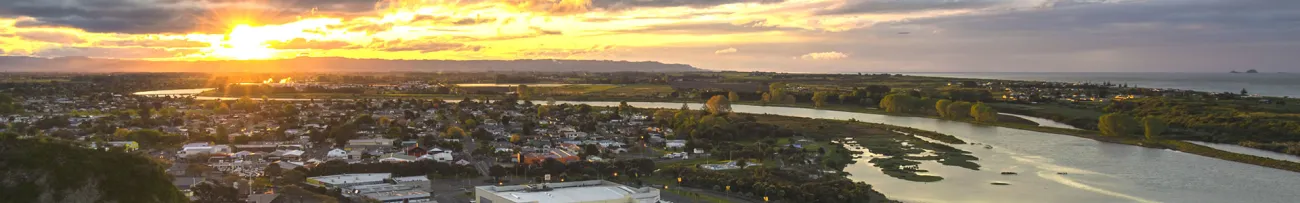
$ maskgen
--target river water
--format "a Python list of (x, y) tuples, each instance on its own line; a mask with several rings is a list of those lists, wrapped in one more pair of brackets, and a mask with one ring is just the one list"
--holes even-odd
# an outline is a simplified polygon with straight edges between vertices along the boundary
[[(910, 127), (953, 135), (977, 145), (953, 145), (980, 158), (981, 171), (924, 162), (920, 167), (946, 179), (938, 182), (911, 182), (886, 176), (863, 158), (845, 169), (851, 179), (868, 183), (889, 197), (907, 202), (1202, 202), (1216, 203), (1227, 202), (1300, 202), (1300, 174), (1287, 171), (1227, 161), (1174, 151), (1100, 142), (1077, 137), (927, 118), (893, 116), (799, 108), (734, 105), (733, 110), (739, 113), (774, 114), (801, 117), (863, 121)], [(679, 108), (682, 103), (648, 102), (627, 102), (631, 105), (644, 108)], [(584, 104), (596, 106), (617, 106), (619, 102), (574, 102), (564, 101), (559, 103)], [(989, 185), (993, 182), (1011, 183), (1006, 186)], [(1000, 175), (1001, 172), (1016, 172), (1020, 175)], [(231, 98), (200, 97), (197, 99), (235, 99)], [(694, 103), (689, 106), (698, 109), (702, 104)], [(987, 150), (984, 145), (993, 146)]]
[(1047, 127), (1051, 127), (1067, 129), (1079, 129), (1074, 127), (1067, 124), (1052, 120), (1041, 118), (1029, 116), (1015, 114), (1005, 113), (1000, 113), (998, 114), (1013, 116), (1021, 118), (1032, 121), (1036, 123), (1040, 126)]

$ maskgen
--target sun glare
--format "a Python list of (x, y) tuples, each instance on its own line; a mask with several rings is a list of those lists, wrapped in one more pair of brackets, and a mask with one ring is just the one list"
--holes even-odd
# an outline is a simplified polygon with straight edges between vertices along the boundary
[(262, 36), (253, 28), (247, 25), (238, 25), (230, 32), (222, 42), (214, 45), (214, 54), (223, 57), (240, 60), (263, 59), (271, 58), (275, 56), (276, 51), (267, 44), (269, 40)]

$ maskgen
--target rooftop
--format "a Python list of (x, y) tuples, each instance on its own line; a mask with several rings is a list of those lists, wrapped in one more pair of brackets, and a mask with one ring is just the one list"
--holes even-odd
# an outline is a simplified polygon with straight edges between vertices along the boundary
[[(479, 191), (484, 191), (492, 193), (503, 198), (518, 202), (556, 203), (567, 202), (587, 202), (620, 199), (657, 193), (657, 189), (649, 188), (634, 188), (611, 182), (598, 180), (593, 180), (589, 181), (579, 181), (573, 182), (551, 183), (545, 184), (552, 189), (549, 191), (529, 191), (533, 188), (538, 188), (542, 185), (485, 186), (478, 186)], [(653, 196), (657, 197), (659, 195), (655, 194)]]
[(342, 174), (338, 175), (324, 176), (310, 177), (309, 179), (319, 182), (323, 184), (335, 185), (355, 183), (381, 182), (385, 179), (390, 178), (391, 174), (389, 173), (362, 173), (360, 174)]
[(401, 191), (394, 191), (374, 193), (365, 194), (366, 197), (377, 200), (381, 202), (385, 202), (389, 201), (411, 199), (426, 199), (431, 197), (430, 193), (422, 191), (414, 190), (403, 190)]

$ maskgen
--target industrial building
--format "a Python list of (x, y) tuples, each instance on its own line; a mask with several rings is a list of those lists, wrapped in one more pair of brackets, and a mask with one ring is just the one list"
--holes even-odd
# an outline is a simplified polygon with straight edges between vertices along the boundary
[(658, 189), (648, 187), (636, 188), (602, 180), (583, 181), (522, 185), (500, 186), (479, 186), (475, 188), (475, 200), (480, 203), (608, 203), (654, 203), (660, 201), (660, 193)]

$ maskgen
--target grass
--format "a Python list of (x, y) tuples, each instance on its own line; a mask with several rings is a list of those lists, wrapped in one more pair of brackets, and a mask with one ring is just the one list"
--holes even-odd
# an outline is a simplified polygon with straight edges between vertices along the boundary
[(668, 186), (668, 189), (658, 188), (662, 191), (672, 193), (681, 196), (689, 198), (696, 201), (703, 202), (725, 203), (730, 202), (720, 197), (707, 193), (691, 193), (673, 187), (678, 187), (675, 182), (661, 177), (653, 176), (649, 176), (641, 179), (644, 181), (649, 183)]
[[(913, 136), (930, 137), (937, 140), (949, 140), (944, 142), (962, 144), (966, 142), (949, 135), (903, 127), (880, 124), (821, 119), (814, 119), (768, 115), (754, 115), (759, 122), (777, 125), (813, 135), (819, 135), (821, 139), (835, 138), (851, 138), (858, 146), (866, 148), (873, 154), (887, 156), (883, 158), (870, 158), (869, 162), (879, 169), (886, 175), (905, 180), (921, 182), (941, 181), (943, 177), (917, 174), (925, 171), (914, 167), (924, 161), (934, 161), (943, 165), (954, 166), (975, 170), (979, 170), (979, 165), (973, 161), (979, 160), (968, 152), (940, 143), (933, 143)], [(837, 149), (827, 150), (826, 159), (832, 163), (841, 164), (850, 164), (857, 159), (852, 156), (863, 152), (850, 151), (837, 145)], [(919, 155), (928, 150), (935, 152), (935, 155), (923, 156)], [(913, 143), (911, 146), (904, 145), (903, 142)]]

